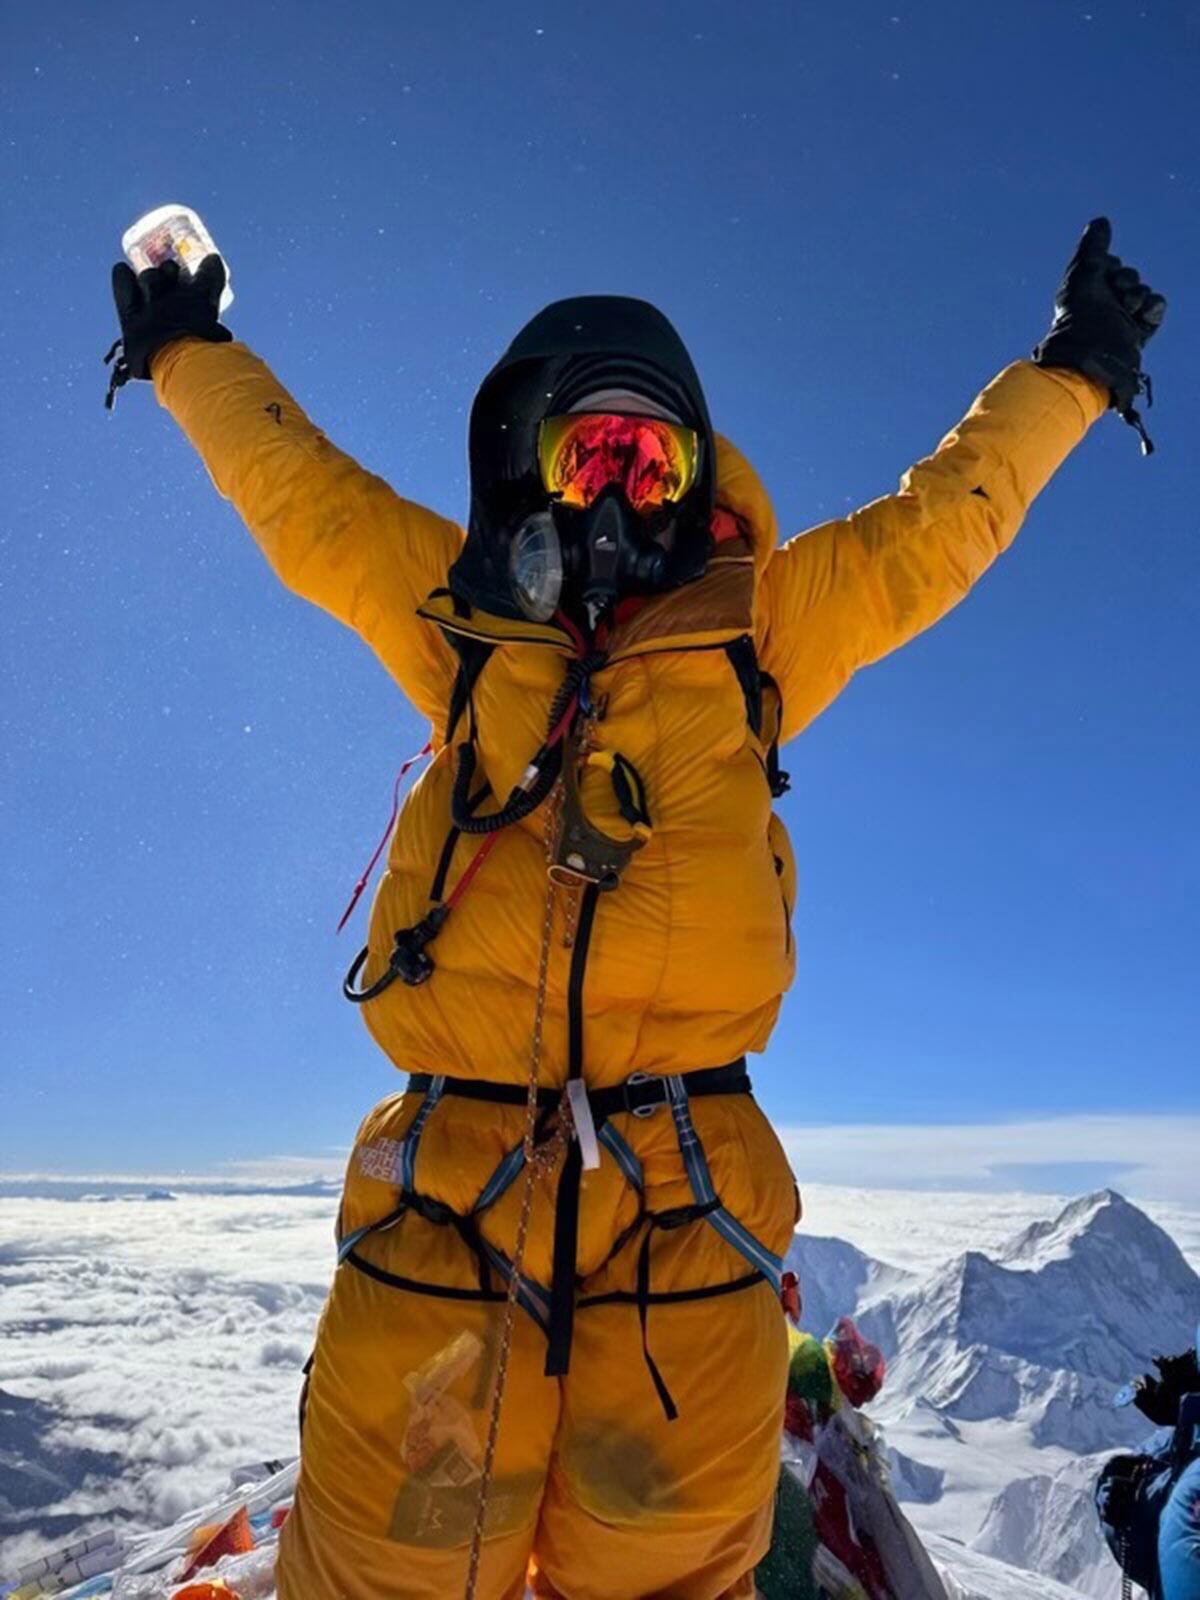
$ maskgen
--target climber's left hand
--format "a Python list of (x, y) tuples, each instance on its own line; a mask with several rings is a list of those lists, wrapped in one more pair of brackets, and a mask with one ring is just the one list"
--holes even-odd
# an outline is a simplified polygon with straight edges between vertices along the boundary
[(1112, 227), (1108, 219), (1100, 216), (1087, 225), (1056, 294), (1053, 323), (1045, 339), (1035, 349), (1033, 359), (1039, 366), (1072, 368), (1108, 386), (1113, 407), (1122, 413), (1129, 409), (1142, 386), (1141, 351), (1162, 323), (1166, 308), (1165, 296), (1150, 289), (1141, 279), (1139, 272), (1111, 253)]

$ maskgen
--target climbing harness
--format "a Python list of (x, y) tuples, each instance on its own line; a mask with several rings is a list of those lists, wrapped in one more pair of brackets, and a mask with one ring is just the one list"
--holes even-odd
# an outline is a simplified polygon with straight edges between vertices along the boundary
[[(386, 1216), (357, 1229), (340, 1243), (339, 1261), (385, 1284), (419, 1293), (504, 1305), (466, 1582), (466, 1600), (475, 1597), (517, 1308), (522, 1309), (546, 1335), (545, 1374), (554, 1378), (568, 1373), (575, 1315), (597, 1305), (627, 1303), (637, 1308), (645, 1366), (668, 1422), (679, 1412), (650, 1347), (650, 1311), (654, 1306), (717, 1297), (769, 1282), (776, 1294), (786, 1290), (783, 1262), (728, 1210), (716, 1189), (690, 1109), (692, 1099), (752, 1092), (744, 1060), (672, 1075), (633, 1071), (621, 1084), (589, 1088), (584, 1071), (584, 987), (599, 898), (615, 888), (633, 857), (652, 838), (652, 824), (643, 778), (622, 753), (592, 747), (602, 707), (592, 703), (591, 677), (609, 662), (603, 629), (590, 649), (577, 628), (559, 616), (576, 650), (548, 710), (545, 737), (503, 804), (484, 812), (490, 786), (477, 780), (478, 744), (473, 688), (496, 643), (445, 627), (461, 663), (447, 714), (446, 746), (465, 715), (469, 733), (455, 750), (449, 833), (439, 859), (425, 915), (410, 928), (397, 930), (386, 970), (364, 990), (355, 987), (369, 951), (360, 952), (347, 975), (343, 992), (358, 1004), (376, 998), (398, 978), (412, 987), (428, 981), (435, 967), (427, 948), (471, 885), (503, 831), (543, 808), (547, 880), (527, 1081), (524, 1085), (427, 1073), (410, 1074), (406, 1091), (422, 1097), (392, 1164), (398, 1202)], [(526, 1108), (522, 1139), (504, 1155), (466, 1214), (415, 1189), (416, 1158), (423, 1130), (443, 1100), (455, 1097)], [(635, 1245), (634, 1288), (579, 1296), (577, 1262), (582, 1173), (611, 1158), (637, 1197), (636, 1215), (611, 1244), (605, 1263)], [(409, 1280), (388, 1272), (359, 1252), (363, 1239), (397, 1225), (409, 1211), (456, 1231), (478, 1262), (478, 1289)], [(741, 1257), (747, 1269), (727, 1282), (655, 1293), (651, 1277), (653, 1237), (698, 1222), (713, 1228)], [(658, 1213), (648, 1209), (640, 1157), (616, 1124), (622, 1115), (641, 1120), (664, 1110), (671, 1117), (692, 1200)], [(725, 650), (743, 691), (748, 722), (763, 751), (762, 768), (773, 796), (787, 788), (776, 754), (783, 711), (772, 679), (760, 672), (749, 634), (709, 647)], [(556, 909), (561, 902), (569, 962), (566, 981), (567, 1075), (562, 1087), (540, 1084), (545, 1010)], [(550, 1281), (542, 1285), (524, 1271), (534, 1188), (557, 1168)], [(480, 1218), (521, 1178), (521, 1189), (511, 1257), (484, 1236)], [(607, 777), (626, 835), (614, 838), (585, 812), (585, 791), (598, 775)], [(477, 839), (477, 847), (449, 894), (445, 886), (461, 836)]]
[[(613, 1087), (587, 1090), (590, 1112), (598, 1128), (614, 1115), (628, 1114), (643, 1120), (671, 1102), (670, 1077), (637, 1072)], [(496, 1104), (524, 1105), (526, 1089), (520, 1084), (417, 1073), (409, 1075), (404, 1092), (427, 1095), (436, 1084), (437, 1098), (456, 1097)], [(688, 1098), (753, 1092), (744, 1056), (727, 1065), (701, 1069), (679, 1075)], [(538, 1092), (538, 1110), (550, 1111), (560, 1106), (562, 1090), (544, 1085)]]
[[(744, 1057), (726, 1065), (667, 1076), (636, 1072), (617, 1085), (571, 1093), (570, 1087), (538, 1086), (534, 1109), (534, 1149), (543, 1168), (565, 1150), (556, 1205), (554, 1280), (546, 1286), (531, 1278), (481, 1234), (480, 1219), (530, 1166), (524, 1138), (509, 1150), (483, 1185), (469, 1213), (464, 1214), (414, 1191), (417, 1152), (425, 1126), (438, 1104), (453, 1097), (509, 1106), (528, 1105), (528, 1086), (427, 1074), (411, 1074), (406, 1091), (423, 1097), (391, 1168), (399, 1196), (394, 1210), (344, 1237), (338, 1259), (386, 1285), (436, 1297), (499, 1301), (506, 1297), (493, 1283), (494, 1272), (548, 1338), (547, 1375), (563, 1375), (568, 1369), (573, 1310), (620, 1302), (636, 1304), (643, 1320), (650, 1305), (730, 1293), (767, 1280), (778, 1294), (785, 1289), (783, 1263), (729, 1212), (718, 1196), (689, 1108), (692, 1099), (752, 1093)], [(637, 1289), (575, 1299), (578, 1189), (571, 1195), (571, 1152), (577, 1151), (582, 1167), (589, 1129), (598, 1151), (612, 1159), (639, 1199), (638, 1214), (609, 1252), (610, 1261), (643, 1230), (669, 1229), (693, 1220), (705, 1220), (741, 1255), (750, 1271), (719, 1286), (659, 1294), (651, 1291), (648, 1255)], [(467, 1290), (397, 1277), (357, 1253), (365, 1237), (392, 1228), (409, 1210), (436, 1224), (454, 1227), (478, 1261), (479, 1289)], [(693, 1204), (662, 1214), (645, 1209), (643, 1169), (634, 1149), (612, 1120), (625, 1114), (641, 1121), (666, 1108), (671, 1110)], [(534, 1025), (545, 1010), (540, 979)]]
[[(471, 792), (477, 732), (472, 689), (493, 647), (474, 638), (464, 643), (447, 721), (447, 743), (465, 713), (470, 736), (458, 750), (452, 825), (430, 892), (430, 909), (414, 926), (396, 931), (388, 967), (366, 990), (353, 987), (369, 953), (362, 950), (345, 978), (345, 995), (359, 1004), (375, 998), (398, 978), (411, 986), (427, 982), (434, 968), (427, 949), (478, 873), (501, 832), (553, 795), (544, 815), (549, 897), (556, 886), (574, 891), (566, 898), (570, 960), (567, 981), (567, 1079), (564, 1087), (534, 1093), (534, 1111), (566, 1131), (555, 1209), (551, 1281), (546, 1287), (527, 1279), (479, 1236), (475, 1217), (499, 1198), (530, 1160), (522, 1145), (509, 1152), (485, 1186), (469, 1218), (438, 1215), (458, 1228), (480, 1260), (481, 1292), (489, 1292), (488, 1270), (495, 1268), (547, 1335), (546, 1376), (568, 1373), (576, 1302), (576, 1260), (582, 1172), (599, 1165), (603, 1148), (642, 1198), (641, 1165), (610, 1119), (624, 1112), (643, 1117), (664, 1106), (670, 1109), (693, 1199), (686, 1215), (656, 1217), (639, 1204), (638, 1227), (646, 1230), (635, 1301), (645, 1330), (647, 1308), (655, 1299), (649, 1287), (649, 1241), (652, 1231), (703, 1218), (745, 1258), (751, 1272), (730, 1289), (766, 1279), (780, 1292), (783, 1265), (720, 1202), (690, 1116), (689, 1100), (700, 1095), (750, 1093), (743, 1061), (689, 1073), (652, 1077), (637, 1071), (614, 1089), (590, 1089), (584, 1073), (584, 985), (599, 896), (615, 887), (630, 860), (652, 835), (644, 785), (634, 765), (618, 753), (589, 747), (596, 718), (589, 680), (606, 661), (603, 633), (590, 651), (578, 629), (562, 617), (576, 651), (550, 706), (545, 739), (502, 808), (480, 815), (487, 784)], [(413, 1163), (423, 1124), (441, 1098), (449, 1094), (513, 1105), (520, 1086), (418, 1073), (409, 1079), (409, 1092), (423, 1092), (424, 1100), (405, 1141), (400, 1173), (401, 1207), (419, 1208), (412, 1190)], [(742, 687), (752, 731), (769, 745), (764, 770), (774, 792), (781, 792), (775, 749), (782, 712), (776, 690), (769, 730), (763, 724), (768, 682), (758, 668), (749, 634), (722, 644)], [(582, 805), (581, 780), (588, 771), (606, 772), (629, 837), (614, 839), (590, 822)], [(481, 836), (482, 842), (450, 894), (443, 892), (456, 841), (463, 834)], [(646, 1360), (669, 1417), (675, 1410), (646, 1346)], [(379, 1276), (355, 1255), (356, 1235), (344, 1244), (344, 1259)], [(538, 992), (539, 1018), (546, 997)]]

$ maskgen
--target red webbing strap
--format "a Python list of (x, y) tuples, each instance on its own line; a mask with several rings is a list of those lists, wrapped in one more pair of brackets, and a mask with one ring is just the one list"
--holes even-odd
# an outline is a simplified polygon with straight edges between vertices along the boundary
[(432, 753), (432, 739), (425, 743), (420, 751), (409, 757), (402, 765), (394, 782), (391, 814), (385, 831), (354, 889), (349, 902), (337, 926), (337, 933), (341, 932), (352, 914), (391, 835), (398, 816), (400, 786), (407, 774), (417, 762)]
[(463, 896), (478, 873), (491, 850), (500, 836), (498, 831), (484, 837), (472, 859), (464, 870), (454, 888), (444, 902), (447, 911), (453, 909)]
[[(395, 780), (391, 815), (386, 830), (359, 881), (338, 926), (339, 933), (347, 922), (364, 890), (372, 872), (390, 837), (398, 816), (400, 784), (414, 763), (432, 752), (432, 742), (428, 740), (423, 749), (404, 763)], [(486, 836), (445, 902), (447, 910), (453, 909), (467, 892), (499, 837), (499, 831)], [(548, 735), (544, 748), (551, 749), (567, 735), (578, 708), (578, 694), (571, 699), (561, 718)], [(568, 633), (579, 656), (583, 657), (588, 652), (583, 635), (570, 618), (560, 611), (556, 618)], [(603, 645), (598, 634), (597, 643)]]

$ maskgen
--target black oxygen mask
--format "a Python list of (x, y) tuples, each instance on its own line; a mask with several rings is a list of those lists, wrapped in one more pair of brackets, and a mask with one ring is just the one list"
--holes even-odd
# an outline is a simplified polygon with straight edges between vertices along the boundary
[(667, 585), (668, 553), (650, 529), (649, 519), (633, 510), (620, 486), (612, 485), (602, 491), (590, 507), (569, 514), (578, 527), (570, 547), (578, 551), (578, 592), (590, 629), (609, 616), (620, 600), (630, 596), (656, 593)]
[(621, 486), (609, 485), (584, 509), (557, 503), (527, 519), (512, 540), (509, 573), (520, 609), (534, 620), (547, 621), (560, 607), (594, 630), (624, 598), (658, 593), (672, 585), (669, 547), (677, 508), (666, 505), (648, 516), (633, 510)]

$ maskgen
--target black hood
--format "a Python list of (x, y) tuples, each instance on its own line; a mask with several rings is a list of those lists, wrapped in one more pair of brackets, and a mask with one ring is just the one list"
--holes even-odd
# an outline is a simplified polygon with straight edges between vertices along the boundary
[(681, 525), (689, 531), (694, 557), (682, 567), (678, 582), (700, 574), (708, 548), (708, 532), (715, 501), (715, 446), (706, 403), (694, 365), (679, 335), (661, 312), (643, 300), (613, 296), (584, 296), (554, 302), (532, 319), (519, 333), (481, 385), (473, 404), (469, 428), (470, 508), (466, 546), (449, 574), (452, 591), (473, 605), (500, 616), (522, 618), (509, 582), (509, 550), (513, 534), (528, 515), (546, 509), (547, 499), (537, 466), (537, 429), (546, 416), (564, 413), (593, 391), (610, 388), (632, 391), (665, 407), (696, 432), (701, 442), (698, 479), (680, 506)]

